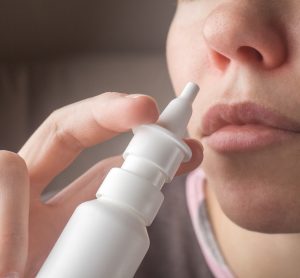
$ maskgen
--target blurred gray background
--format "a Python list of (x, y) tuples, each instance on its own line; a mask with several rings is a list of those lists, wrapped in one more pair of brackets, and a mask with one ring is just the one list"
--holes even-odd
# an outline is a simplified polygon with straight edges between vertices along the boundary
[[(52, 111), (67, 104), (107, 91), (114, 91), (149, 94), (157, 99), (161, 110), (173, 96), (165, 59), (165, 42), (169, 25), (176, 8), (176, 0), (125, 0), (59, 0), (0, 0), (0, 135), (0, 149), (17, 151), (31, 134)], [(54, 192), (66, 185), (98, 161), (109, 156), (122, 153), (132, 135), (127, 133), (101, 145), (93, 147), (82, 153), (72, 166), (53, 181), (46, 192)]]

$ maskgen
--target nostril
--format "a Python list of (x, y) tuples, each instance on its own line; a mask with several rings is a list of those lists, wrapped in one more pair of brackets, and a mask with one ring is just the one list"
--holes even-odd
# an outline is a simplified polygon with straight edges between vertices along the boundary
[(213, 62), (217, 67), (218, 68), (223, 71), (223, 69), (224, 71), (230, 62), (230, 60), (229, 58), (214, 50), (210, 50), (210, 55), (211, 59)]
[(253, 47), (245, 46), (241, 46), (237, 51), (238, 55), (244, 60), (248, 62), (254, 61), (258, 62), (262, 62), (263, 61), (263, 57), (261, 53), (254, 48)]
[(260, 7), (253, 8), (249, 8), (248, 4), (238, 2), (252, 2), (250, 1), (219, 1), (224, 3), (216, 6), (204, 20), (203, 24), (202, 35), (209, 51), (208, 55), (211, 64), (222, 70), (229, 68), (229, 65), (236, 65), (251, 66), (266, 70), (271, 70), (279, 67), (288, 60), (288, 45), (287, 36), (284, 29), (278, 21), (276, 17), (271, 13), (265, 16), (261, 16)]

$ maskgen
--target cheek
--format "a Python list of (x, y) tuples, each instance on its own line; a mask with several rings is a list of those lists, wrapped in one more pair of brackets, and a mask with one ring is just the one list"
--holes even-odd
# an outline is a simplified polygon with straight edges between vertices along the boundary
[(202, 87), (204, 82), (204, 78), (208, 78), (211, 74), (215, 78), (221, 73), (209, 62), (208, 48), (203, 35), (203, 27), (206, 19), (213, 9), (218, 5), (217, 1), (187, 1), (179, 4), (178, 5), (174, 18), (169, 30), (167, 41), (167, 59), (170, 75), (175, 91), (178, 94), (187, 81), (193, 81), (197, 83)]
[(200, 19), (196, 24), (185, 24), (179, 23), (180, 19), (178, 19), (176, 15), (175, 17), (169, 31), (167, 42), (167, 59), (170, 76), (177, 95), (188, 80), (201, 84), (207, 70), (209, 66), (207, 54), (207, 48), (202, 36), (202, 29), (203, 23)]

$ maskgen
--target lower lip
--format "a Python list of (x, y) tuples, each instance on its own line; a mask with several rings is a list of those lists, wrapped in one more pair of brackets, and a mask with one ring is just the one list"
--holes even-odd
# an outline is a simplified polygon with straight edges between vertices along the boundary
[(248, 124), (250, 125), (229, 125), (222, 128), (216, 131), (209, 136), (203, 138), (208, 145), (215, 150), (221, 152), (236, 152), (256, 150), (269, 146), (283, 142), (299, 135), (299, 133), (291, 132), (279, 129), (277, 129), (260, 125)]

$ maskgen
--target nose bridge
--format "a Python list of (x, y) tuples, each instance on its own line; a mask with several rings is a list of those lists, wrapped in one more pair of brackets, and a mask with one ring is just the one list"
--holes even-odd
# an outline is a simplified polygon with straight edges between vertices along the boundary
[(203, 30), (203, 36), (207, 44), (212, 62), (218, 67), (223, 70), (232, 62), (245, 63), (249, 64), (254, 63), (265, 69), (272, 69), (281, 65), (286, 60), (286, 44), (284, 37), (279, 28), (277, 28), (276, 23), (271, 14), (264, 10), (256, 10), (252, 7), (250, 8), (246, 5), (224, 4), (218, 7), (209, 14), (204, 23)]

